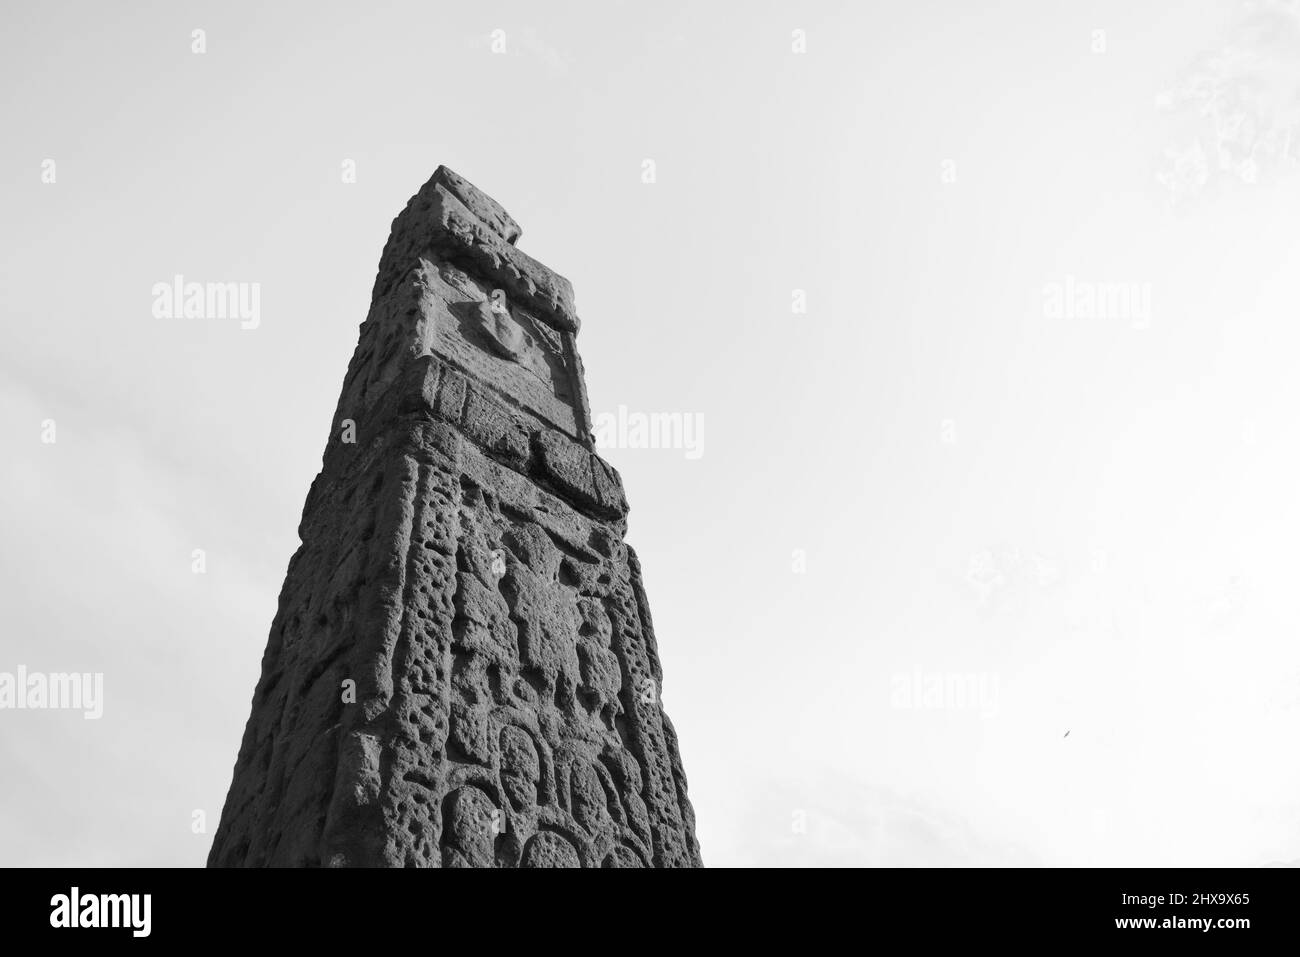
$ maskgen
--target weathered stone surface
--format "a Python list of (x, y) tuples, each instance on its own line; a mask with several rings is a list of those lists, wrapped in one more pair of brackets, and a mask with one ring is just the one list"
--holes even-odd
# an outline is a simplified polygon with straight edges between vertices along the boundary
[(441, 166), (395, 220), (389, 242), (382, 255), (375, 290), (375, 300), (386, 294), (412, 270), (424, 254), (477, 277), (504, 291), (508, 298), (536, 310), (541, 318), (558, 330), (576, 334), (579, 326), (570, 282), (514, 247), (511, 236), (513, 220), (492, 200)]
[(442, 185), (465, 205), (471, 213), (508, 243), (515, 244), (521, 235), (521, 227), (506, 211), (500, 204), (479, 190), (461, 176), (444, 166), (440, 166), (435, 172), (431, 182)]
[(230, 791), (209, 857), (211, 866), (698, 867), (700, 858), (675, 732), (658, 702), (662, 675), (638, 561), (625, 541), (627, 505), (619, 475), (593, 451), (569, 284), (513, 248), (520, 229), (499, 204), (442, 167), (398, 217), (381, 261), (372, 304), (344, 382), (320, 473), (311, 487), (270, 636)]

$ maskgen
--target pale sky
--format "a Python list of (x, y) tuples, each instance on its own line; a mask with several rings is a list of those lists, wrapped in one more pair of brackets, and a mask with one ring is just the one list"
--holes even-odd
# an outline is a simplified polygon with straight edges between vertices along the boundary
[[(303, 3), (8, 3), (0, 15), (0, 270), (6, 347), (0, 352), (1, 671), (103, 672), (103, 714), (0, 709), (0, 865), (202, 865), (224, 801), (283, 576), (392, 219), (439, 164), (447, 164), (500, 201), (524, 227), (519, 247), (574, 282), (592, 411), (684, 412), (704, 421), (702, 450), (606, 449), (624, 479), (665, 672), (664, 703), (678, 731), (706, 865), (1255, 865), (1300, 859), (1300, 614), (1292, 597), (1300, 574), (1300, 385), (1294, 370), (1300, 350), (1300, 17), (1293, 4), (1212, 2), (782, 3)], [(180, 274), (193, 281), (259, 283), (260, 324), (154, 316), (151, 288)]]

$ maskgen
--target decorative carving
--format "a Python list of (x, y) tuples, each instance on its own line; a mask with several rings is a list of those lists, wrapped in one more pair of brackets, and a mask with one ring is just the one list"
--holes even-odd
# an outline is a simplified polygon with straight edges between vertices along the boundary
[(494, 353), (526, 368), (547, 384), (551, 385), (552, 373), (551, 367), (546, 357), (546, 351), (536, 338), (526, 330), (513, 316), (501, 290), (494, 290), (493, 297), (477, 306), (476, 315), (483, 340)]
[(500, 740), (501, 786), (516, 811), (524, 812), (532, 809), (540, 802), (539, 791), (541, 768), (537, 750), (531, 735), (523, 729), (510, 725), (502, 729)]
[(581, 866), (579, 855), (573, 844), (561, 835), (551, 831), (542, 831), (530, 839), (524, 850), (522, 866), (529, 868), (576, 868)]
[(494, 864), (496, 835), (498, 831), (499, 811), (482, 791), (472, 786), (454, 790), (446, 800), (446, 823), (444, 833), (444, 866), (459, 867), (490, 867)]
[(605, 858), (601, 865), (605, 868), (642, 868), (646, 866), (637, 852), (628, 846), (620, 845), (614, 847)]

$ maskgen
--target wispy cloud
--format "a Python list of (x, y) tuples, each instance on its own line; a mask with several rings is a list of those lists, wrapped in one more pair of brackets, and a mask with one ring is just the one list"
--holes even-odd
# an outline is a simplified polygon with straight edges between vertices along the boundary
[(1169, 119), (1173, 129), (1155, 176), (1173, 203), (1184, 201), (1217, 183), (1255, 184), (1294, 166), (1300, 158), (1300, 4), (1293, 0), (1253, 0), (1242, 5), (1226, 30), (1225, 38), (1215, 47), (1196, 56), (1180, 78), (1156, 97), (1156, 105)]

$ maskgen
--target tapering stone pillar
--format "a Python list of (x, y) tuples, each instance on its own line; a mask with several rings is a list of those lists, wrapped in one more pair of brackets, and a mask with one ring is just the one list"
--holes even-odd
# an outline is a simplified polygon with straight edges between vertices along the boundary
[(209, 857), (209, 866), (699, 866), (700, 855), (674, 730), (660, 704), (661, 670), (639, 563), (624, 541), (628, 508), (619, 475), (594, 452), (570, 283), (515, 248), (521, 229), (499, 204), (442, 166), (395, 220), (343, 388), (320, 471), (308, 495), (299, 531), (302, 544), (290, 561), (228, 797)]

